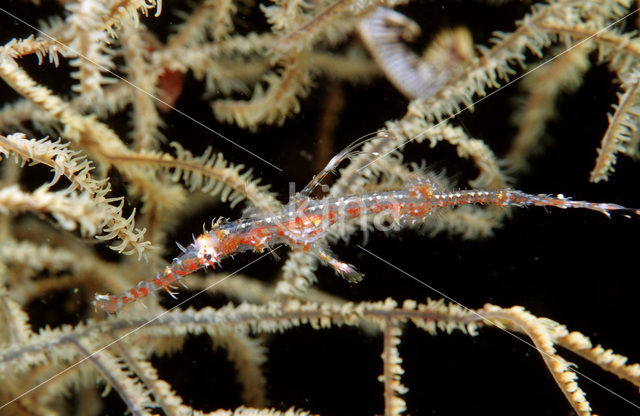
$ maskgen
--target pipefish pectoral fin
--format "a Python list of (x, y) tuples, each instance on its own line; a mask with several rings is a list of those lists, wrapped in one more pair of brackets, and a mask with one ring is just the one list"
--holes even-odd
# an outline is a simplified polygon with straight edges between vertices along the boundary
[(356, 270), (355, 267), (347, 263), (342, 263), (350, 270), (344, 270), (338, 271), (338, 274), (350, 283), (358, 283), (363, 280), (364, 274)]

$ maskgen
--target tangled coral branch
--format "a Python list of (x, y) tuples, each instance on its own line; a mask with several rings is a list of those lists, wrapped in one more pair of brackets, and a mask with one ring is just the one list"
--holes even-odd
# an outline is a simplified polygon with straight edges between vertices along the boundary
[[(570, 0), (533, 4), (425, 3), (379, 0), (274, 0), (272, 4), (203, 0), (191, 5), (150, 0), (61, 0), (57, 2), (11, 2), (0, 10), (13, 24), (0, 26), (0, 75), (3, 100), (0, 119), (0, 414), (248, 415), (486, 413), (592, 412), (626, 413), (638, 398), (624, 388), (640, 386), (640, 365), (589, 340), (598, 338), (622, 351), (634, 352), (635, 281), (638, 219), (604, 219), (586, 214), (469, 206), (440, 209), (411, 223), (390, 212), (378, 224), (373, 217), (350, 218), (281, 254), (285, 260), (226, 256), (223, 272), (191, 275), (180, 292), (161, 277), (178, 250), (171, 241), (185, 241), (213, 218), (272, 220), (271, 213), (294, 215), (316, 199), (344, 197), (406, 191), (410, 182), (456, 192), (455, 187), (486, 192), (515, 185), (526, 192), (553, 192), (637, 207), (637, 167), (617, 154), (637, 156), (638, 36), (626, 15), (635, 12), (629, 0)], [(108, 317), (92, 308), (93, 293), (136, 293), (154, 279), (179, 301), (161, 294), (122, 308), (120, 314)], [(390, 263), (400, 264), (415, 275), (414, 281), (386, 272), (353, 243), (362, 236)], [(344, 281), (319, 264), (318, 252), (329, 265), (355, 264), (366, 276), (360, 284)], [(240, 238), (228, 253), (270, 249), (264, 242)], [(499, 88), (520, 77), (527, 79), (524, 99), (516, 88)], [(595, 156), (591, 181), (613, 179), (606, 189), (585, 186)], [(308, 194), (296, 193), (292, 182), (312, 179)], [(461, 303), (426, 300), (429, 289)], [(371, 131), (345, 153), (337, 153), (362, 132)], [(613, 373), (620, 382), (602, 381), (598, 373)], [(427, 46), (420, 57), (408, 41)], [(518, 130), (507, 124), (513, 106)], [(227, 227), (206, 235), (222, 238)], [(36, 31), (34, 17), (48, 20)]]

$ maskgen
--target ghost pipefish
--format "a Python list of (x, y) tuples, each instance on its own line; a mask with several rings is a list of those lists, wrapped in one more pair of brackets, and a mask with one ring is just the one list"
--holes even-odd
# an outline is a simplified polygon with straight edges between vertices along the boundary
[(324, 239), (335, 224), (365, 216), (381, 214), (390, 216), (395, 223), (410, 225), (421, 222), (439, 209), (469, 205), (488, 205), (504, 207), (523, 207), (534, 206), (564, 208), (581, 208), (600, 212), (608, 216), (613, 212), (620, 212), (624, 214), (640, 215), (640, 210), (627, 208), (616, 204), (572, 200), (562, 195), (530, 194), (513, 189), (444, 191), (434, 181), (415, 175), (399, 190), (365, 193), (334, 198), (314, 199), (309, 196), (323, 178), (344, 160), (350, 156), (361, 142), (355, 142), (333, 158), (325, 168), (288, 204), (277, 212), (260, 212), (245, 216), (235, 221), (221, 220), (213, 221), (210, 231), (205, 230), (186, 247), (177, 244), (183, 252), (151, 280), (141, 282), (133, 288), (117, 295), (95, 294), (94, 306), (109, 313), (115, 313), (126, 305), (145, 297), (162, 288), (175, 298), (174, 285), (193, 272), (210, 266), (214, 268), (225, 258), (246, 251), (262, 252), (280, 244), (302, 249), (311, 253), (345, 279), (353, 283), (361, 280), (362, 274), (353, 266), (336, 258), (326, 245)]

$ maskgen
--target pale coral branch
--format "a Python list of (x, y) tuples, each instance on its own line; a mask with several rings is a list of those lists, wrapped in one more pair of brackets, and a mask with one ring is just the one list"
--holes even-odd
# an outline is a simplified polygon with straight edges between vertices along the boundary
[(266, 92), (258, 85), (250, 101), (220, 100), (214, 102), (212, 106), (215, 115), (221, 121), (234, 122), (239, 126), (244, 128), (253, 127), (259, 124), (271, 124), (282, 125), (289, 115), (298, 113), (302, 109), (298, 98), (305, 98), (309, 93), (312, 81), (312, 69), (306, 61), (306, 54), (302, 54), (288, 58), (281, 74), (271, 73), (265, 76), (264, 80), (268, 86)]
[(136, 86), (132, 89), (134, 112), (135, 116), (132, 121), (134, 126), (132, 134), (135, 144), (134, 148), (138, 151), (156, 148), (164, 138), (160, 130), (164, 125), (156, 106), (156, 97), (155, 84), (158, 78), (150, 75), (156, 74), (148, 60), (145, 50), (146, 46), (141, 38), (141, 29), (133, 27), (128, 22), (122, 26), (121, 35), (122, 48), (129, 74), (129, 81)]
[(4, 343), (18, 345), (27, 343), (32, 333), (29, 323), (29, 317), (14, 300), (7, 296), (7, 291), (4, 286), (0, 286), (0, 313), (5, 324), (2, 326), (6, 329), (0, 333), (1, 339), (6, 340)]
[(385, 6), (392, 7), (404, 3), (404, 0), (378, 0), (374, 1), (362, 0), (334, 0), (326, 7), (317, 13), (301, 25), (285, 35), (277, 43), (274, 49), (275, 55), (287, 55), (293, 53), (299, 53), (306, 49), (310, 49), (322, 34), (331, 33), (331, 28), (339, 22), (339, 19), (345, 16), (350, 17), (357, 16), (373, 9), (378, 6)]
[(191, 408), (183, 404), (182, 399), (172, 390), (170, 385), (163, 380), (159, 379), (158, 372), (152, 365), (142, 354), (141, 348), (131, 345), (125, 345), (114, 338), (113, 348), (124, 361), (132, 373), (136, 375), (148, 390), (152, 394), (157, 405), (163, 411), (166, 416), (177, 416), (184, 415), (194, 412)]
[[(571, 368), (570, 364), (565, 359), (558, 355), (554, 345), (556, 341), (558, 325), (551, 321), (538, 318), (520, 307), (505, 309), (491, 305), (487, 305), (478, 313), (485, 319), (507, 322), (509, 328), (525, 333), (531, 340), (560, 389), (577, 414), (581, 416), (590, 416), (592, 410), (584, 392), (577, 384), (577, 375)], [(562, 332), (567, 332), (562, 327)]]
[[(8, 194), (5, 201), (15, 209), (29, 209), (49, 212), (67, 229), (74, 229), (76, 223), (80, 225), (82, 232), (104, 240), (119, 238), (121, 243), (113, 245), (114, 250), (130, 254), (136, 251), (140, 257), (144, 250), (150, 246), (149, 242), (143, 241), (144, 230), (137, 230), (133, 221), (133, 214), (128, 218), (122, 217), (122, 198), (105, 198), (110, 189), (105, 180), (99, 181), (91, 177), (92, 165), (86, 158), (68, 149), (66, 144), (51, 142), (45, 138), (39, 141), (26, 139), (25, 134), (19, 133), (7, 136), (0, 136), (0, 153), (7, 156), (11, 153), (25, 161), (30, 161), (47, 165), (53, 168), (54, 176), (49, 185), (41, 187), (30, 196), (17, 191), (12, 199)], [(66, 176), (72, 183), (65, 191), (52, 193), (48, 191), (48, 187), (56, 183), (61, 176)], [(120, 206), (111, 205), (112, 202), (120, 202)], [(106, 233), (101, 235), (96, 235), (100, 232)], [(81, 192), (74, 192), (77, 188)]]
[(126, 153), (122, 154), (114, 153), (108, 155), (110, 159), (124, 166), (128, 165), (157, 167), (164, 169), (174, 169), (172, 176), (173, 181), (183, 180), (193, 190), (197, 189), (215, 196), (220, 193), (223, 201), (229, 200), (232, 206), (246, 198), (255, 206), (266, 208), (281, 205), (265, 185), (259, 185), (259, 179), (252, 178), (250, 169), (243, 171), (244, 165), (234, 165), (226, 162), (221, 154), (212, 155), (212, 149), (207, 150), (202, 156), (195, 156), (186, 150), (177, 142), (173, 142), (172, 146), (176, 149), (177, 158), (169, 154), (155, 153)]
[(385, 320), (383, 326), (383, 350), (382, 354), (383, 362), (383, 373), (379, 378), (384, 384), (384, 388), (385, 416), (396, 416), (406, 412), (406, 402), (400, 396), (406, 393), (409, 390), (401, 383), (401, 377), (404, 372), (403, 368), (401, 367), (402, 361), (397, 347), (400, 343), (400, 336), (402, 332), (400, 328), (391, 324), (390, 320)]
[(592, 45), (583, 45), (583, 46), (572, 49), (536, 71), (523, 80), (523, 86), (527, 93), (526, 101), (512, 118), (513, 124), (517, 126), (518, 130), (505, 159), (513, 171), (525, 171), (528, 166), (527, 160), (531, 154), (540, 149), (540, 140), (543, 136), (546, 123), (558, 115), (555, 103), (559, 94), (563, 92), (574, 92), (582, 83), (582, 77), (591, 66), (588, 57)]
[(614, 352), (610, 349), (606, 349), (599, 345), (593, 347), (590, 339), (577, 331), (567, 333), (563, 333), (557, 340), (557, 344), (579, 355), (585, 359), (594, 363), (609, 372), (624, 380), (628, 381), (638, 387), (640, 387), (640, 365), (637, 363), (627, 364), (628, 358)]
[(608, 179), (609, 174), (613, 172), (617, 153), (627, 153), (629, 144), (633, 141), (631, 136), (635, 135), (638, 128), (638, 123), (637, 119), (640, 114), (640, 109), (637, 102), (640, 85), (640, 72), (635, 70), (623, 84), (625, 90), (623, 94), (619, 94), (619, 101), (618, 105), (614, 105), (614, 113), (608, 115), (609, 126), (602, 139), (595, 165), (590, 175), (590, 182), (597, 182)]
[(89, 361), (102, 377), (108, 385), (114, 388), (127, 406), (128, 411), (137, 416), (152, 416), (147, 408), (153, 406), (153, 402), (150, 396), (150, 391), (137, 380), (130, 377), (129, 373), (114, 355), (108, 350), (103, 350), (96, 352), (89, 352), (95, 350), (94, 346), (88, 347), (82, 344), (89, 342), (85, 340), (76, 340), (70, 339), (69, 343), (78, 350), (81, 355)]

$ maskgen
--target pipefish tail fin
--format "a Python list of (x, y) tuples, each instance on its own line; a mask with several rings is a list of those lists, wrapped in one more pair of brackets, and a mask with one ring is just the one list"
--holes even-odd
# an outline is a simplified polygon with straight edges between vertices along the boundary
[(565, 209), (572, 208), (585, 209), (602, 213), (608, 217), (613, 213), (619, 213), (627, 218), (640, 217), (640, 209), (626, 207), (618, 204), (573, 200), (561, 194), (556, 195), (542, 194), (529, 194), (518, 190), (510, 189), (484, 190), (464, 190), (442, 193), (434, 193), (428, 182), (420, 182), (409, 187), (407, 191), (411, 197), (420, 199), (427, 202), (430, 208), (436, 208), (455, 207), (469, 205), (483, 205), (525, 207), (538, 206)]
[(562, 194), (555, 195), (539, 194), (530, 196), (528, 203), (531, 205), (542, 206), (549, 206), (563, 209), (572, 208), (586, 209), (602, 213), (603, 214), (610, 218), (612, 213), (617, 213), (627, 218), (640, 217), (640, 209), (632, 208), (612, 203), (604, 203), (576, 200), (566, 197)]

